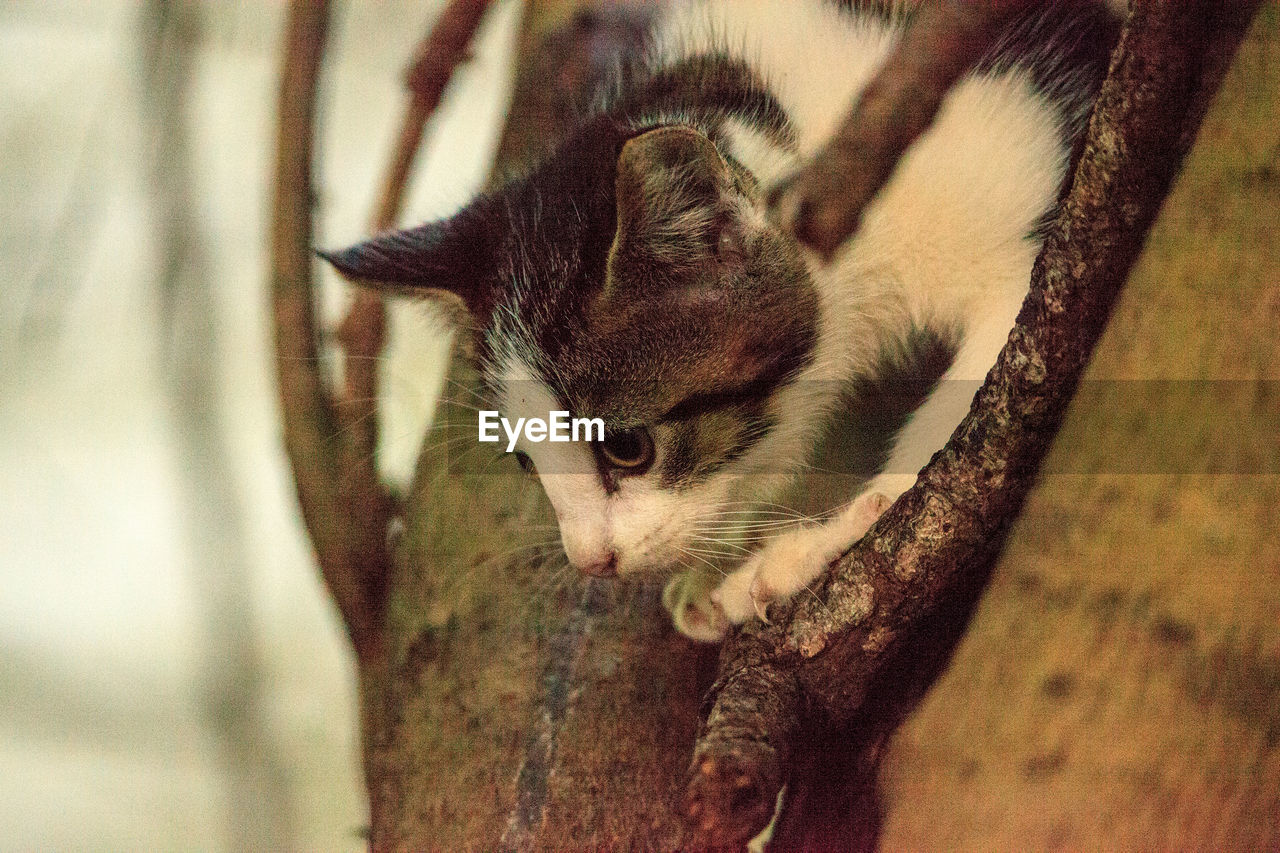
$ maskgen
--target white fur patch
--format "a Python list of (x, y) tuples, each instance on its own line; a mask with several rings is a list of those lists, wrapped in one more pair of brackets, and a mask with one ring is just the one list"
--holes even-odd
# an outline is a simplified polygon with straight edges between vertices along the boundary
[[(794, 386), (783, 389), (770, 404), (780, 425), (735, 467), (744, 474), (767, 459), (773, 474), (756, 478), (763, 495), (784, 480), (776, 473), (804, 460), (833, 401), (829, 388), (869, 372), (917, 326), (954, 334), (959, 343), (958, 356), (940, 384), (895, 439), (889, 463), (869, 487), (893, 500), (914, 483), (917, 472), (943, 444), (966, 413), (974, 389), (994, 363), (1026, 293), (1038, 242), (1028, 236), (1055, 200), (1068, 159), (1056, 108), (1034, 90), (1026, 72), (1016, 70), (964, 80), (948, 94), (932, 127), (909, 148), (888, 183), (864, 213), (860, 231), (841, 248), (829, 266), (810, 256), (809, 268), (821, 300), (820, 330), (814, 361)], [(799, 151), (785, 151), (741, 123), (730, 123), (727, 136), (734, 156), (768, 185), (790, 175), (823, 146), (887, 56), (901, 30), (870, 15), (853, 16), (819, 0), (712, 0), (678, 9), (666, 21), (656, 44), (665, 62), (716, 48), (742, 58), (763, 76), (793, 123)], [(752, 586), (782, 596), (801, 588), (867, 527), (851, 510), (822, 527), (787, 534), (775, 540), (720, 587), (719, 596), (732, 620), (747, 619), (760, 603), (750, 595)]]
[[(580, 568), (606, 561), (612, 545), (606, 494), (590, 449), (585, 443), (529, 443), (522, 435), (515, 448), (527, 454), (538, 470), (541, 483), (556, 513), (566, 554), (572, 564)], [(548, 412), (562, 408), (553, 394), (526, 363), (516, 356), (509, 356), (500, 374), (502, 386), (501, 408), (504, 415), (513, 421), (519, 418), (547, 417)]]

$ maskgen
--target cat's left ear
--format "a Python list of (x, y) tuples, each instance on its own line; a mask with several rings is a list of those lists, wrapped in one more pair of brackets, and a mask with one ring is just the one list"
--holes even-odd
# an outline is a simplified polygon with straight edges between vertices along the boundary
[(464, 211), (451, 219), (428, 223), (414, 228), (388, 232), (342, 250), (316, 252), (352, 283), (412, 295), (431, 295), (435, 293), (450, 293), (460, 297), (473, 314), (484, 315), (492, 301), (492, 250), (482, 228), (473, 222), (469, 211)]
[(729, 166), (709, 137), (692, 127), (676, 125), (649, 130), (627, 141), (618, 158), (615, 189), (617, 230), (610, 258), (611, 271), (621, 261), (682, 263), (706, 252), (732, 180)]

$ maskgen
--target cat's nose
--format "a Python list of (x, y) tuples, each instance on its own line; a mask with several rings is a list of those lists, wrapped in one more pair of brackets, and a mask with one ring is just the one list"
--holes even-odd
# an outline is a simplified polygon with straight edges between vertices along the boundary
[(615, 577), (617, 573), (617, 553), (611, 551), (599, 558), (586, 562), (579, 567), (582, 574), (603, 578)]

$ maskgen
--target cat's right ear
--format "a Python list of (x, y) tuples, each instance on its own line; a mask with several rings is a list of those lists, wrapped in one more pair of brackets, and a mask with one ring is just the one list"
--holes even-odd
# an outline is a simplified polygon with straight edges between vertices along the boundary
[(408, 295), (426, 296), (447, 293), (459, 296), (473, 313), (483, 314), (492, 299), (492, 279), (486, 272), (492, 265), (489, 247), (456, 217), (408, 229), (390, 231), (344, 249), (333, 251), (317, 251), (318, 255), (331, 264), (344, 278), (356, 284)]

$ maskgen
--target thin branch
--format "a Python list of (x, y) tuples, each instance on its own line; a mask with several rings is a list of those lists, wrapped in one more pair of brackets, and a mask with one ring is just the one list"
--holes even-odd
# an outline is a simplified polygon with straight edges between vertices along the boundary
[(889, 178), (902, 154), (932, 123), (947, 91), (980, 59), (1005, 21), (1041, 0), (936, 0), (923, 4), (884, 65), (865, 89), (840, 129), (802, 173), (780, 203), (779, 214), (799, 240), (829, 259), (838, 247), (857, 230), (862, 211)]
[(327, 34), (329, 7), (327, 0), (294, 0), (289, 9), (279, 97), (279, 119), (272, 229), (272, 289), (277, 373), (283, 413), (285, 447), (292, 467), (303, 516), (314, 543), (323, 576), (334, 597), (359, 656), (370, 654), (378, 636), (377, 619), (363, 582), (366, 570), (364, 555), (351, 554), (351, 517), (340, 496), (342, 474), (336, 410), (319, 372), (316, 319), (312, 293), (312, 162), (318, 76)]
[(401, 125), (398, 141), (384, 178), (377, 208), (372, 219), (372, 229), (376, 232), (393, 227), (399, 214), (415, 156), (422, 139), (426, 123), (437, 107), (456, 68), (469, 57), (469, 45), (492, 0), (452, 0), (417, 47), (412, 61), (405, 75), (405, 83), (411, 94), (410, 101)]
[[(761, 829), (762, 803), (729, 796), (741, 775), (775, 779), (773, 768), (735, 763), (731, 772), (708, 778), (699, 771), (708, 754), (763, 755), (750, 732), (769, 731), (778, 755), (790, 751), (804, 712), (807, 725), (870, 725), (864, 711), (871, 703), (894, 704), (877, 692), (903, 691), (904, 685), (876, 681), (886, 668), (897, 665), (914, 644), (943, 641), (916, 634), (951, 603), (976, 594), (1060, 424), (1083, 369), (1221, 78), (1260, 0), (1224, 4), (1216, 0), (1137, 0), (1091, 119), (1088, 139), (1060, 216), (1034, 268), (1031, 289), (1006, 347), (953, 437), (862, 542), (840, 560), (816, 592), (777, 612), (774, 626), (751, 625), (730, 642), (722, 656), (722, 672), (741, 680), (756, 672), (792, 672), (802, 700), (771, 703), (757, 696), (761, 719), (745, 724), (737, 715), (730, 730), (723, 724), (732, 696), (720, 692), (698, 742), (686, 808), (700, 804), (699, 821), (689, 824), (695, 847), (740, 843)], [(768, 785), (757, 792), (762, 801), (771, 804), (779, 788)]]
[[(338, 409), (344, 443), (344, 470), (361, 494), (354, 496), (361, 505), (376, 507), (377, 517), (369, 519), (369, 527), (385, 531), (396, 509), (391, 498), (380, 485), (376, 466), (378, 427), (378, 371), (385, 338), (386, 315), (384, 301), (376, 291), (357, 288), (336, 336), (343, 349), (343, 387)], [(410, 97), (371, 221), (371, 231), (376, 233), (395, 226), (427, 122), (438, 106), (456, 67), (468, 57), (469, 44), (492, 0), (452, 0), (414, 50), (414, 57), (404, 77)], [(367, 576), (375, 599), (382, 603), (387, 595), (385, 572)], [(384, 565), (389, 564), (389, 555), (379, 555)]]
[[(289, 9), (281, 78), (272, 233), (272, 295), (277, 356), (276, 365), (283, 413), (285, 446), (292, 467), (304, 520), (313, 542), (322, 573), (340, 611), (359, 660), (364, 664), (381, 659), (384, 645), (383, 618), (391, 561), (386, 538), (394, 506), (377, 477), (374, 452), (376, 441), (376, 356), (382, 349), (384, 318), (380, 300), (359, 295), (339, 333), (346, 350), (343, 389), (337, 397), (320, 376), (312, 277), (312, 167), (318, 77), (326, 39), (330, 8), (327, 0), (294, 0)], [(390, 224), (396, 216), (426, 118), (438, 103), (452, 69), (463, 56), (488, 0), (453, 0), (419, 50), (410, 75), (412, 102), (374, 221), (378, 229)]]

